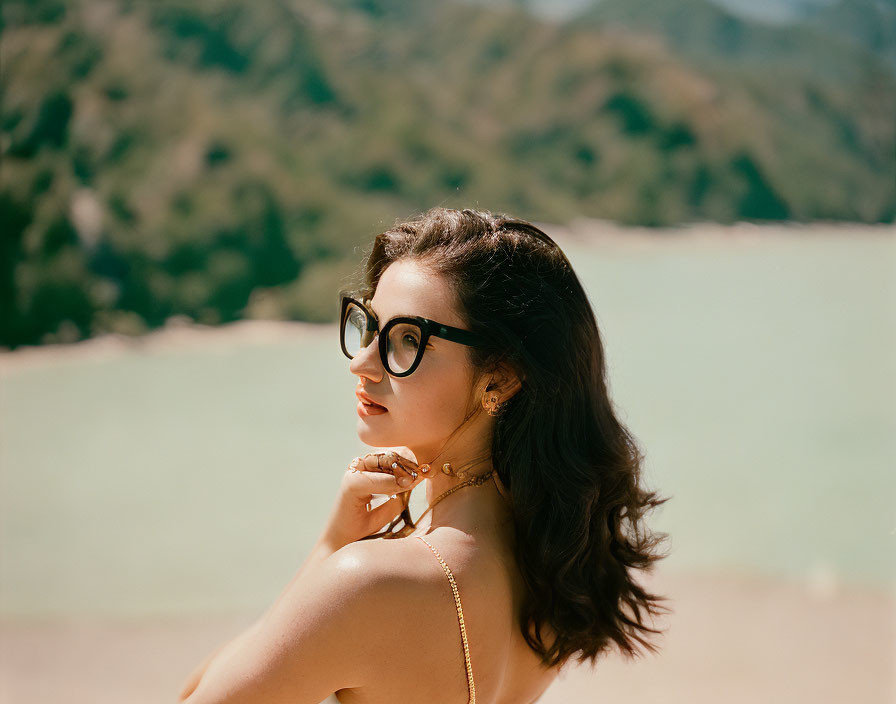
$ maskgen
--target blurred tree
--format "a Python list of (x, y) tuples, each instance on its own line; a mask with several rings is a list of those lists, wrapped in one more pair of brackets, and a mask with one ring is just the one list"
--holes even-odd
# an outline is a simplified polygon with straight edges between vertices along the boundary
[(844, 219), (892, 222), (896, 214), (896, 71), (886, 52), (869, 52), (889, 35), (893, 13), (874, 5), (880, 31), (841, 3), (789, 27), (776, 28), (733, 15), (707, 0), (603, 0), (585, 8), (577, 22), (545, 21), (508, 5), (427, 0), (351, 0), (255, 3), (232, 0), (134, 2), (130, 0), (5, 0), (1, 7), (0, 82), (0, 344), (14, 346), (112, 331), (135, 335), (178, 315), (213, 323), (248, 316), (333, 320), (332, 292), (358, 263), (361, 250), (378, 230), (435, 204), (481, 207), (543, 221), (563, 221), (581, 215), (655, 227), (696, 220)]

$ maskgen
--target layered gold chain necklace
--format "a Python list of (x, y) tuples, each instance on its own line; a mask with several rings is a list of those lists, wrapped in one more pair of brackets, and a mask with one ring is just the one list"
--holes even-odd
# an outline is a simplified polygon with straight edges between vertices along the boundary
[[(453, 493), (466, 486), (479, 486), (486, 482), (492, 475), (495, 470), (493, 469), (481, 475), (474, 476), (447, 490), (434, 499), (417, 519), (418, 522), (444, 498)], [(443, 465), (442, 470), (445, 474), (461, 476), (470, 468), (486, 460), (477, 458), (461, 466), (460, 470), (453, 470), (449, 462)], [(431, 465), (426, 463), (417, 467), (425, 473), (430, 469)]]

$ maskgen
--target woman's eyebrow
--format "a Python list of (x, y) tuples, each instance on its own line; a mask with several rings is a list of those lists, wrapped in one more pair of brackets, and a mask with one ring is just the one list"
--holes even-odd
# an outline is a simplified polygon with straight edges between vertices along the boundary
[[(410, 313), (397, 313), (393, 315), (387, 320), (397, 317), (412, 317), (414, 318), (419, 317), (423, 317), (416, 314)], [(368, 302), (368, 306), (374, 314), (378, 320), (382, 320), (382, 316), (372, 307), (372, 302)]]

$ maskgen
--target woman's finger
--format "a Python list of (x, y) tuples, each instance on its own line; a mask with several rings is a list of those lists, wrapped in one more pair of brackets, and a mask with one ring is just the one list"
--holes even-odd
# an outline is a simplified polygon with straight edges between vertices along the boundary
[(412, 481), (417, 479), (418, 473), (412, 462), (398, 455), (389, 465), (391, 472), (397, 476), (401, 476), (401, 474), (411, 479)]
[(414, 462), (392, 451), (383, 453), (368, 453), (362, 458), (363, 464), (362, 468), (371, 471), (379, 471), (394, 474), (400, 470), (412, 479), (417, 479), (417, 473)]
[(390, 459), (387, 459), (383, 453), (367, 453), (362, 458), (364, 464), (363, 469), (370, 471), (378, 471), (380, 472), (389, 471)]
[(417, 479), (401, 474), (395, 476), (384, 472), (368, 471), (362, 470), (351, 474), (353, 490), (361, 495), (372, 494), (384, 494), (389, 495), (406, 491), (414, 486), (419, 480), (421, 475), (418, 473)]
[(403, 453), (392, 449), (387, 452), (393, 460), (397, 460), (406, 466), (416, 470), (417, 468), (417, 462), (406, 455), (411, 454), (407, 452)]

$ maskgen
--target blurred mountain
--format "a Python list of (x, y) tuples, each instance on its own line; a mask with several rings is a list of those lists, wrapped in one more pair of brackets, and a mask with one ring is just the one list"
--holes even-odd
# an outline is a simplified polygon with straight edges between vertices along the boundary
[(336, 314), (336, 289), (353, 274), (371, 237), (395, 221), (437, 204), (507, 211), (533, 220), (563, 222), (580, 215), (655, 226), (702, 220), (826, 219), (892, 222), (896, 213), (893, 154), (896, 82), (885, 64), (844, 36), (833, 44), (812, 28), (793, 35), (797, 53), (784, 35), (698, 0), (606, 0), (576, 24), (542, 20), (520, 9), (428, 0), (299, 0), (259, 3), (236, 0), (5, 0), (2, 6), (0, 137), (0, 344), (13, 345), (80, 338), (108, 330), (136, 333), (179, 315), (211, 324), (249, 316), (329, 320)]
[(801, 20), (806, 12), (828, 5), (838, 0), (713, 0), (721, 6), (745, 17), (770, 23), (785, 24)]
[(896, 0), (839, 0), (829, 4), (811, 5), (804, 7), (801, 16), (807, 25), (831, 36), (837, 37), (873, 53), (896, 71)]
[[(770, 24), (778, 24), (782, 25), (802, 22), (808, 16), (840, 2), (840, 0), (711, 0), (714, 4), (738, 16)], [(515, 5), (525, 9), (539, 16), (562, 21), (566, 21), (576, 17), (586, 9), (595, 5), (602, 0), (469, 0), (492, 6), (502, 3)], [(880, 0), (880, 4), (892, 3), (892, 0)], [(848, 0), (844, 0), (844, 4), (853, 4)]]
[[(800, 12), (801, 20), (783, 24), (772, 24), (751, 19), (727, 9), (712, 0), (597, 0), (572, 20), (578, 24), (587, 24), (605, 28), (617, 27), (661, 37), (676, 53), (704, 65), (721, 62), (727, 65), (808, 74), (817, 78), (850, 81), (860, 79), (883, 66), (879, 52), (892, 38), (893, 17), (886, 18), (886, 4), (880, 0), (842, 0), (835, 5), (791, 5), (791, 12)], [(891, 42), (888, 51), (896, 50)]]

